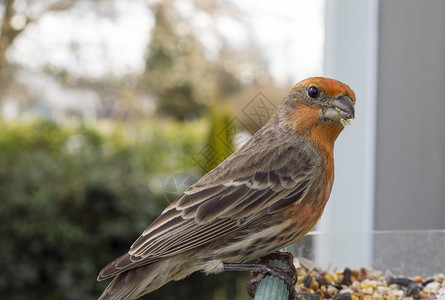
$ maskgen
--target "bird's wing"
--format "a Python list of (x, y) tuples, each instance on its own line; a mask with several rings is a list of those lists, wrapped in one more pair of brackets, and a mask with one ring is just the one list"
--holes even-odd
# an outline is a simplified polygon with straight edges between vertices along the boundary
[(278, 163), (279, 168), (268, 171), (257, 171), (250, 175), (228, 180), (220, 180), (213, 184), (195, 184), (165, 210), (143, 233), (134, 243), (127, 254), (119, 258), (103, 269), (98, 278), (103, 279), (111, 277), (123, 271), (183, 252), (220, 238), (242, 226), (246, 226), (250, 216), (262, 213), (273, 213), (304, 198), (313, 176), (314, 165), (309, 161), (303, 167), (300, 162), (297, 169), (292, 163)]
[(293, 178), (281, 175), (278, 170), (269, 172), (259, 172), (248, 178), (242, 178), (226, 183), (202, 189), (196, 192), (186, 192), (176, 202), (148, 227), (138, 240), (131, 247), (130, 254), (137, 256), (167, 256), (193, 248), (218, 238), (238, 226), (239, 220), (266, 209), (270, 214), (301, 199), (309, 183), (308, 173), (301, 178)]

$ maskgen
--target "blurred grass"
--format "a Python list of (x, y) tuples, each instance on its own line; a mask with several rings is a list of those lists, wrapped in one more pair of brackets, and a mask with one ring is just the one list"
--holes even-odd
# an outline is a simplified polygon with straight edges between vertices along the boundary
[[(139, 125), (102, 123), (94, 127), (86, 125), (76, 126), (60, 125), (46, 121), (36, 120), (25, 124), (0, 122), (0, 256), (0, 295), (5, 299), (96, 299), (108, 282), (98, 284), (95, 279), (100, 269), (116, 257), (125, 252), (142, 231), (162, 210), (168, 204), (163, 189), (165, 178), (178, 172), (198, 172), (194, 158), (206, 143), (208, 138), (209, 126), (207, 121), (197, 121), (190, 123), (148, 121)], [(198, 274), (175, 284), (175, 289), (167, 288), (161, 289), (149, 299), (212, 299), (222, 288), (234, 285), (234, 279), (229, 275), (204, 277)], [(223, 296), (227, 299), (236, 299), (231, 296)]]

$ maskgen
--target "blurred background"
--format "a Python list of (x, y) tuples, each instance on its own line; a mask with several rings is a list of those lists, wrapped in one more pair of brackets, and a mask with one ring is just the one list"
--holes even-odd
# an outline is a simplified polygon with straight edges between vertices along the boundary
[[(277, 1), (147, 0), (1, 0), (0, 5), (0, 189), (0, 294), (6, 299), (96, 299), (107, 284), (94, 281), (100, 269), (117, 256), (125, 252), (142, 231), (178, 194), (229, 155), (267, 121), (282, 98), (295, 83), (310, 76), (328, 76), (348, 83), (357, 95), (356, 118), (338, 139), (336, 147), (336, 179), (331, 199), (316, 230), (327, 232), (369, 232), (375, 230), (439, 230), (445, 228), (445, 3), (440, 0), (395, 0)], [(151, 299), (248, 299), (245, 290), (246, 274), (227, 274), (212, 276), (195, 274), (180, 282), (170, 284), (150, 295)], [(364, 267), (373, 261), (373, 239), (351, 239), (348, 247), (361, 256)], [(336, 237), (321, 235), (315, 242), (315, 260), (332, 263), (331, 248)]]

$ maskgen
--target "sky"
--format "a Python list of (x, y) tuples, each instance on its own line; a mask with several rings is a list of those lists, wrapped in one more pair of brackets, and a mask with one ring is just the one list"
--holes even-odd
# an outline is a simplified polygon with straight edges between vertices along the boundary
[(297, 0), (292, 1), (284, 0), (264, 1), (266, 0), (254, 1), (243, 0), (238, 2), (241, 8), (246, 12), (246, 16), (254, 31), (255, 39), (260, 45), (266, 56), (270, 65), (270, 70), (274, 77), (281, 81), (289, 81), (296, 82), (307, 77), (321, 74), (323, 69), (324, 25), (324, 0), (318, 0), (305, 1)]
[[(115, 76), (143, 72), (145, 52), (154, 22), (152, 13), (148, 10), (144, 0), (135, 0), (131, 1), (117, 0), (114, 5), (118, 13), (115, 20), (100, 18), (87, 7), (88, 2), (82, 2), (69, 12), (62, 12), (55, 14), (47, 14), (38, 22), (30, 25), (24, 33), (15, 41), (15, 45), (8, 54), (9, 58), (30, 68), (39, 69), (46, 65), (65, 69), (75, 75), (82, 76), (86, 75), (93, 78), (111, 74)], [(324, 36), (324, 0), (301, 1), (274, 0), (272, 5), (270, 1), (254, 1), (242, 0), (235, 3), (243, 13), (243, 20), (251, 29), (253, 36), (249, 36), (236, 21), (222, 18), (218, 23), (218, 29), (225, 35), (231, 43), (240, 44), (246, 42), (249, 38), (259, 45), (268, 63), (271, 74), (280, 82), (296, 82), (306, 77), (322, 74)], [(210, 32), (205, 30), (211, 20), (197, 14), (193, 19), (198, 28), (203, 28), (200, 36), (210, 55), (218, 46)], [(187, 12), (187, 0), (179, 0), (183, 8)]]

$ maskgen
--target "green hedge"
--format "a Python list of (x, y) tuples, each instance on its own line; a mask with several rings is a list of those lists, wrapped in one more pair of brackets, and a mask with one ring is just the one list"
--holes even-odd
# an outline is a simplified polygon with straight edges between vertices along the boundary
[[(196, 163), (194, 157), (205, 144), (207, 126), (203, 123), (186, 124), (182, 123), (146, 124), (136, 130), (130, 126), (106, 125), (104, 131), (85, 126), (77, 127), (62, 126), (42, 121), (35, 121), (26, 125), (0, 122), (0, 294), (2, 299), (96, 299), (108, 282), (98, 284), (95, 279), (100, 269), (117, 256), (127, 251), (129, 246), (168, 203), (164, 194), (163, 185), (168, 176), (182, 170), (192, 170)], [(194, 275), (182, 282), (177, 283), (174, 290), (167, 288), (161, 289), (149, 299), (212, 299), (222, 284), (233, 285), (226, 275), (203, 278), (202, 275)]]

